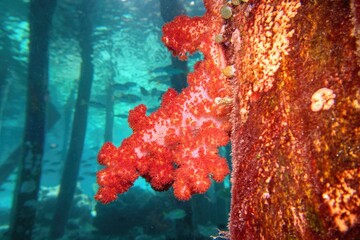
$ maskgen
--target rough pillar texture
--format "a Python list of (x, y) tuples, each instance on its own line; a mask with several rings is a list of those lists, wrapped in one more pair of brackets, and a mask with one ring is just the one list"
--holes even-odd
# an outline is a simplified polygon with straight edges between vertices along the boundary
[(249, 1), (249, 3), (232, 6), (233, 16), (225, 23), (226, 27), (224, 35), (228, 42), (226, 57), (229, 64), (233, 64), (237, 75), (233, 78), (235, 102), (232, 114), (233, 130), (231, 139), (233, 148), (232, 199), (230, 225), (231, 239), (354, 239), (360, 235), (360, 159), (360, 116), (359, 29), (359, 4), (354, 1), (269, 1)]

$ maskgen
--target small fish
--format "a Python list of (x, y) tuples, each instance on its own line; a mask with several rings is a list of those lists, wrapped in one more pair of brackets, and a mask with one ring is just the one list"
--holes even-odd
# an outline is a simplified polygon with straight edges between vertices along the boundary
[(201, 235), (205, 237), (209, 237), (213, 235), (216, 235), (218, 232), (218, 230), (216, 226), (214, 225), (202, 225), (198, 224), (197, 227), (197, 229), (200, 234)]
[(164, 92), (165, 91), (158, 90), (157, 88), (153, 88), (151, 91), (151, 95), (154, 96), (162, 96)]
[(187, 72), (185, 70), (178, 68), (175, 67), (171, 65), (168, 65), (164, 67), (158, 67), (154, 69), (149, 71), (151, 73), (156, 73), (154, 74), (163, 73), (161, 74), (165, 73), (169, 75), (173, 75), (184, 74)]
[(85, 175), (88, 176), (95, 176), (96, 175), (96, 171), (86, 171), (82, 173)]
[(82, 163), (82, 167), (89, 167), (93, 165), (94, 164), (88, 163), (84, 163), (83, 165)]
[(131, 14), (129, 13), (126, 13), (122, 14), (122, 20), (127, 21), (131, 20), (135, 17)]
[(109, 30), (109, 28), (105, 26), (98, 26), (94, 29), (97, 31), (105, 31)]
[(52, 169), (45, 169), (44, 173), (47, 174), (58, 172), (56, 170)]
[(134, 94), (120, 94), (116, 96), (114, 96), (115, 99), (125, 103), (132, 103), (140, 101), (141, 99), (140, 97)]
[(99, 150), (100, 148), (100, 146), (92, 146), (88, 148), (91, 150)]
[(128, 118), (128, 115), (126, 114), (115, 114), (114, 117), (126, 119)]
[(101, 108), (106, 108), (106, 105), (102, 103), (95, 101), (90, 101), (88, 102), (83, 99), (81, 99), (81, 103), (80, 104), (81, 106), (86, 105), (90, 106), (88, 107)]
[(56, 149), (58, 146), (58, 144), (54, 143), (52, 143), (48, 146), (52, 149)]
[(57, 166), (62, 162), (60, 161), (55, 161), (50, 163), (49, 164), (49, 165), (53, 166)]
[(141, 90), (142, 95), (147, 96), (150, 94), (148, 90), (147, 91), (144, 87), (140, 87), (140, 92)]
[(100, 102), (94, 101), (90, 101), (88, 104), (89, 108), (90, 107), (101, 109), (105, 109), (106, 107), (106, 105)]
[(149, 80), (149, 82), (163, 83), (167, 83), (167, 85), (170, 79), (170, 76), (166, 74), (164, 75), (159, 75)]
[(164, 215), (164, 219), (173, 220), (178, 220), (184, 218), (186, 216), (186, 212), (182, 209), (175, 209), (169, 212), (165, 212)]
[(112, 86), (113, 89), (116, 90), (120, 90), (120, 91), (124, 90), (128, 90), (130, 88), (137, 86), (137, 84), (133, 82), (126, 82), (124, 83), (114, 83)]

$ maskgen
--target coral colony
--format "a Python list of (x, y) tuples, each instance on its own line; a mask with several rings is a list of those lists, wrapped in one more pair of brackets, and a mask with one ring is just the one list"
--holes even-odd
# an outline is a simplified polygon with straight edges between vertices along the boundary
[(203, 0), (207, 12), (201, 17), (180, 16), (164, 26), (162, 40), (169, 50), (180, 59), (186, 60), (188, 55), (198, 51), (203, 52), (204, 60), (196, 63), (194, 72), (188, 75), (188, 87), (179, 93), (170, 88), (164, 95), (160, 108), (146, 117), (146, 105), (139, 105), (129, 113), (128, 121), (134, 133), (118, 147), (106, 142), (98, 154), (98, 162), (106, 167), (98, 172), (97, 180), (100, 187), (95, 197), (101, 203), (109, 203), (128, 190), (139, 176), (145, 178), (155, 190), (163, 191), (173, 186), (175, 198), (186, 201), (194, 194), (206, 192), (211, 184), (211, 178), (218, 182), (223, 180), (229, 172), (226, 160), (218, 155), (218, 147), (226, 145), (231, 137), (232, 150), (231, 207), (229, 222), (229, 235), (234, 239), (354, 239), (360, 235), (360, 161), (360, 103), (359, 79), (360, 75), (360, 1), (334, 1), (264, 0), (251, 1), (243, 0)]
[(222, 73), (222, 69), (226, 69), (226, 63), (221, 45), (214, 40), (215, 35), (219, 33), (224, 22), (218, 10), (222, 7), (211, 1), (204, 1), (207, 11), (203, 17), (194, 17), (180, 16), (163, 27), (163, 41), (173, 54), (183, 60), (187, 60), (187, 55), (199, 51), (203, 53), (205, 59), (196, 64), (194, 72), (190, 73), (188, 77), (188, 87), (179, 94), (171, 88), (164, 94), (160, 108), (149, 116), (146, 116), (146, 105), (140, 105), (130, 111), (128, 119), (133, 134), (122, 142), (121, 146), (117, 148), (111, 143), (105, 143), (99, 153), (98, 158), (99, 163), (107, 167), (97, 173), (97, 180), (100, 187), (95, 197), (99, 202), (108, 203), (115, 200), (118, 194), (126, 192), (140, 175), (151, 184), (152, 188), (159, 191), (166, 190), (172, 186), (176, 197), (181, 200), (188, 200), (193, 194), (206, 192), (211, 184), (210, 177), (219, 182), (223, 180), (229, 172), (226, 160), (218, 155), (218, 147), (228, 144), (231, 127), (229, 120), (229, 114), (231, 110), (230, 98), (231, 94), (227, 77)]

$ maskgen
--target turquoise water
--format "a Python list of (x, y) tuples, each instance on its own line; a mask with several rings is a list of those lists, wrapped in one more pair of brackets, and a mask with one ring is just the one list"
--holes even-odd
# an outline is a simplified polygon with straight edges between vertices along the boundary
[[(218, 229), (225, 230), (229, 208), (229, 181), (212, 187), (207, 194), (193, 197), (190, 202), (178, 202), (170, 192), (158, 193), (153, 191), (143, 179), (139, 179), (131, 190), (119, 198), (117, 202), (104, 206), (95, 202), (93, 196), (96, 191), (96, 173), (101, 167), (96, 160), (96, 156), (104, 141), (107, 90), (105, 86), (113, 86), (112, 97), (114, 102), (113, 123), (113, 142), (117, 145), (132, 133), (127, 122), (128, 111), (141, 103), (147, 104), (149, 113), (156, 110), (160, 103), (161, 95), (172, 85), (171, 77), (184, 73), (171, 66), (171, 55), (161, 42), (161, 29), (164, 21), (160, 13), (160, 4), (158, 0), (135, 1), (131, 0), (97, 0), (91, 15), (93, 25), (92, 36), (94, 76), (90, 100), (84, 102), (89, 108), (86, 134), (73, 208), (68, 220), (63, 239), (209, 239), (217, 234)], [(38, 201), (34, 206), (38, 213), (33, 230), (33, 239), (50, 239), (48, 233), (53, 217), (54, 202), (57, 196), (68, 145), (72, 119), (74, 113), (82, 60), (80, 55), (79, 40), (81, 36), (79, 5), (81, 1), (59, 0), (54, 13), (49, 42), (48, 101), (52, 103), (61, 116), (47, 133), (42, 161), (41, 184)], [(25, 123), (30, 25), (28, 21), (30, 1), (12, 0), (2, 0), (0, 4), (0, 104), (0, 165), (4, 164), (14, 150), (22, 144)], [(18, 171), (16, 165), (0, 184), (0, 239), (9, 237), (10, 213)], [(179, 1), (189, 16), (202, 15), (204, 11), (201, 1), (184, 1)], [(203, 58), (199, 53), (189, 58), (188, 65), (190, 72), (195, 62)]]

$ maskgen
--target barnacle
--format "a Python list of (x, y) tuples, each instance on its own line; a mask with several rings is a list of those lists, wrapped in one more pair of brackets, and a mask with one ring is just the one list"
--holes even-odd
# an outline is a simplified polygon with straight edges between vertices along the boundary
[(216, 37), (214, 39), (216, 43), (222, 43), (224, 40), (224, 38), (222, 34), (218, 34), (214, 36)]
[(220, 11), (221, 15), (224, 19), (229, 19), (232, 15), (232, 11), (231, 7), (227, 6), (229, 5), (224, 5), (221, 9)]
[(312, 95), (311, 100), (312, 104), (311, 105), (311, 110), (315, 112), (322, 110), (326, 110), (330, 109), (335, 102), (334, 99), (336, 96), (331, 89), (327, 88), (322, 88), (318, 90)]
[(214, 101), (216, 103), (214, 104), (221, 105), (232, 104), (233, 102), (232, 98), (228, 97), (220, 98), (221, 97), (216, 97)]
[(234, 66), (233, 65), (229, 65), (231, 66), (228, 66), (223, 69), (222, 68), (222, 72), (226, 77), (230, 78), (234, 76), (235, 75), (235, 71), (236, 71)]
[(241, 0), (232, 0), (231, 3), (235, 6), (241, 5), (240, 4)]

